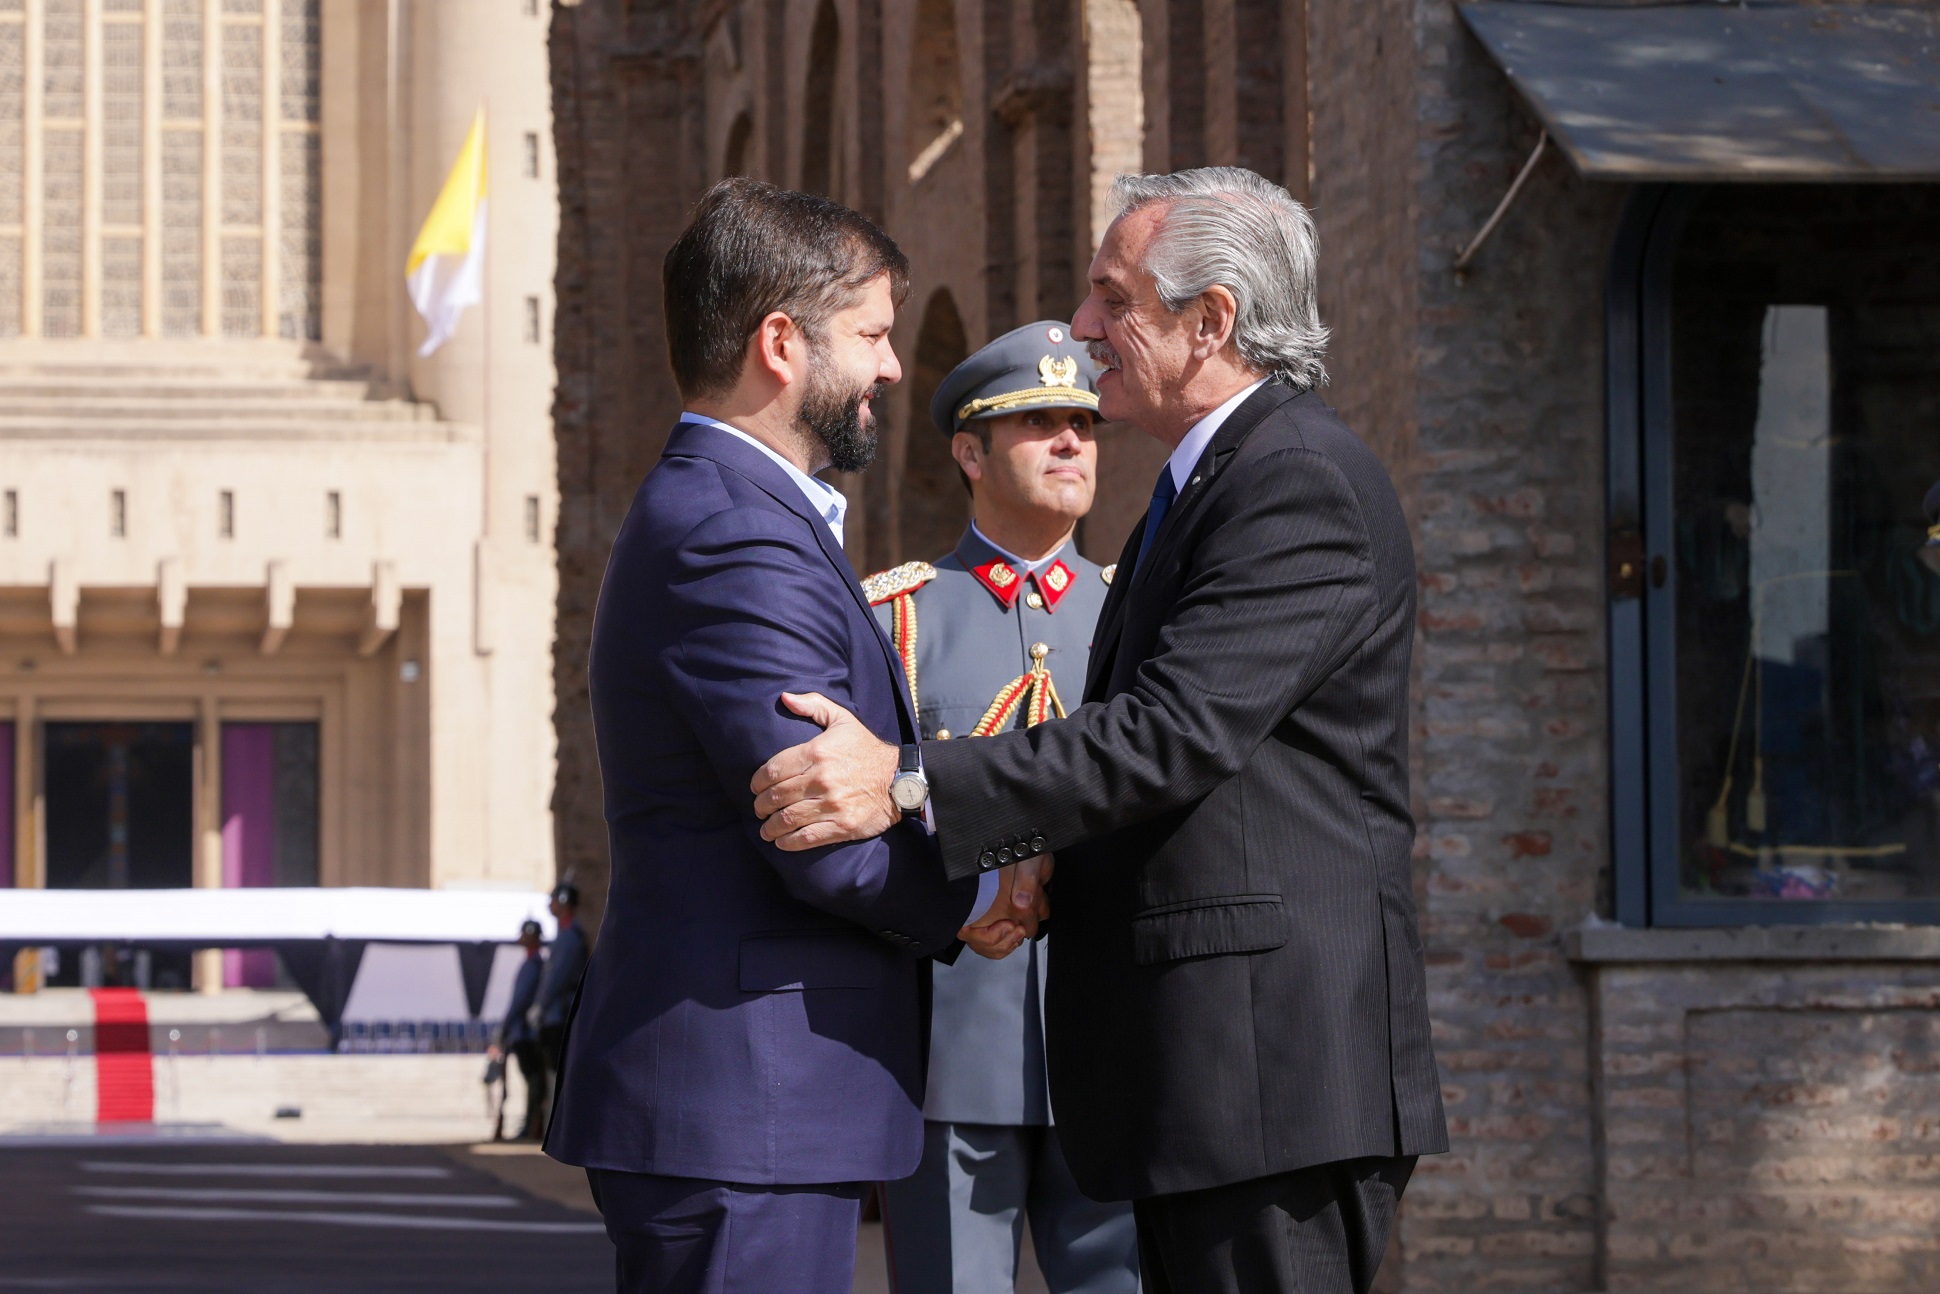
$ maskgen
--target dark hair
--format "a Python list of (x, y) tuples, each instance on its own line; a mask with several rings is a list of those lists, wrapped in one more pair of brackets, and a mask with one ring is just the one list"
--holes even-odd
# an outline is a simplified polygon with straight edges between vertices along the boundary
[(769, 313), (783, 312), (814, 342), (831, 314), (849, 307), (867, 285), (887, 273), (894, 301), (900, 305), (908, 289), (908, 260), (890, 237), (863, 215), (827, 198), (783, 189), (744, 176), (715, 183), (703, 196), (690, 223), (670, 249), (663, 264), (663, 305), (671, 366), (683, 397), (714, 395), (730, 389), (739, 379), (748, 341)]
[(580, 891), (576, 885), (568, 881), (561, 881), (553, 889), (550, 896), (553, 900), (568, 908), (576, 908), (580, 901)]

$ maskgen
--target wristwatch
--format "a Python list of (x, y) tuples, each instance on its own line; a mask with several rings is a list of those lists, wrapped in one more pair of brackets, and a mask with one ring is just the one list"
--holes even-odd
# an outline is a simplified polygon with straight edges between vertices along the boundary
[(911, 743), (902, 745), (898, 770), (890, 785), (890, 796), (897, 807), (906, 817), (921, 814), (929, 795), (929, 786), (921, 768), (919, 745)]

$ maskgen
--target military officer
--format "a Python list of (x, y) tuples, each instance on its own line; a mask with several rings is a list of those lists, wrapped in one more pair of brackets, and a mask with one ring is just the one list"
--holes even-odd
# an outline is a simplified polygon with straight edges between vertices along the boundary
[[(947, 375), (931, 403), (930, 418), (946, 437), (972, 499), (972, 522), (954, 551), (932, 562), (911, 562), (868, 578), (863, 585), (904, 663), (925, 739), (971, 739), (1061, 715), (1082, 692), (1093, 631), (1113, 572), (1084, 560), (1072, 540), (1076, 523), (1091, 507), (1095, 483), (1095, 371), (1065, 325), (1044, 320), (993, 340)], [(1010, 1294), (1024, 1221), (1028, 1216), (1039, 1266), (1054, 1294), (1133, 1294), (1139, 1287), (1135, 1230), (1129, 1204), (1098, 1204), (1079, 1193), (1059, 1149), (1048, 1100), (1040, 1009), (1048, 938), (997, 962), (971, 957), (935, 970), (924, 1154), (915, 1176), (886, 1186), (885, 1215), (892, 1282), (899, 1294)]]

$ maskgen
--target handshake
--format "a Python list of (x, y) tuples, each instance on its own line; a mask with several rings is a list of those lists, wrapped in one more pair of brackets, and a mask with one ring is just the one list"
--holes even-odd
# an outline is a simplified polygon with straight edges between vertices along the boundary
[[(845, 709), (816, 693), (782, 695), (787, 708), (820, 724), (826, 731), (810, 741), (777, 753), (754, 774), (751, 784), (763, 837), (787, 852), (878, 836), (902, 817), (886, 793), (897, 766), (898, 747), (881, 742)], [(1050, 915), (1046, 888), (1053, 870), (1053, 856), (1046, 854), (1002, 867), (998, 892), (989, 909), (977, 921), (960, 929), (959, 936), (974, 951), (987, 958), (1002, 959), (1037, 934), (1039, 924)]]
[(1047, 885), (1053, 872), (1053, 857), (1047, 854), (1000, 868), (998, 893), (985, 914), (976, 923), (961, 928), (958, 935), (974, 951), (987, 958), (1001, 959), (1017, 949), (1027, 939), (1035, 937), (1040, 923), (1050, 915)]

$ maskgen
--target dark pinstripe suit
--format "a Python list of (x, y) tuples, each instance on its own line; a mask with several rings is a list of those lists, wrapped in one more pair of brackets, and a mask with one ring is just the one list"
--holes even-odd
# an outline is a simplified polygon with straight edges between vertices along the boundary
[(1411, 888), (1406, 732), (1415, 573), (1408, 527), (1382, 465), (1317, 396), (1267, 382), (1214, 435), (1137, 571), (1135, 530), (1100, 619), (1083, 705), (1070, 719), (979, 741), (924, 744), (945, 868), (955, 878), (1004, 861), (1006, 847), (1041, 836), (1056, 854), (1055, 943), (1047, 993), (1048, 1055), (1053, 1104), (1076, 1180), (1095, 1199), (1147, 1199), (1240, 1184), (1348, 1160), (1404, 1158), (1447, 1149)]

